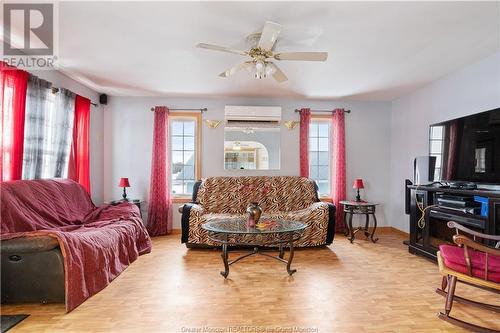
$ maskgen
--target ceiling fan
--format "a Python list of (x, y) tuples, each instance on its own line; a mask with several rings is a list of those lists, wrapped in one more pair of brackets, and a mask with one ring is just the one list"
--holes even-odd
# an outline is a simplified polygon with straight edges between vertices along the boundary
[(250, 57), (251, 59), (228, 69), (218, 76), (228, 77), (243, 69), (246, 69), (253, 73), (254, 77), (260, 79), (265, 78), (272, 75), (276, 81), (281, 82), (288, 80), (287, 76), (279, 68), (273, 61), (275, 60), (280, 61), (292, 60), (297, 61), (326, 61), (328, 56), (328, 52), (285, 52), (281, 53), (274, 50), (275, 45), (281, 30), (281, 25), (273, 22), (267, 21), (264, 26), (262, 32), (251, 34), (247, 38), (251, 48), (247, 51), (237, 50), (212, 44), (200, 43), (195, 46), (202, 48), (224, 52), (232, 53)]

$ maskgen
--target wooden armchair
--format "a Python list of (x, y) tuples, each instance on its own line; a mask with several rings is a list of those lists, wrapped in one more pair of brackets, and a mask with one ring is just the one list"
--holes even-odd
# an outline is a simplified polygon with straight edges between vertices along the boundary
[[(478, 332), (495, 332), (499, 333), (500, 331), (475, 325), (450, 316), (450, 312), (454, 301), (469, 305), (477, 306), (495, 312), (500, 313), (500, 305), (487, 304), (460, 297), (455, 295), (455, 289), (457, 280), (468, 284), (489, 290), (500, 295), (500, 236), (483, 234), (469, 229), (455, 222), (449, 221), (448, 227), (455, 228), (456, 232), (452, 240), (459, 246), (449, 245), (441, 245), (440, 250), (437, 254), (438, 263), (440, 272), (443, 277), (441, 288), (436, 289), (437, 293), (446, 297), (445, 307), (445, 311), (438, 314), (439, 318), (457, 326)], [(489, 247), (476, 241), (477, 238), (496, 242), (495, 247)], [(472, 239), (460, 233), (461, 232), (471, 235)]]

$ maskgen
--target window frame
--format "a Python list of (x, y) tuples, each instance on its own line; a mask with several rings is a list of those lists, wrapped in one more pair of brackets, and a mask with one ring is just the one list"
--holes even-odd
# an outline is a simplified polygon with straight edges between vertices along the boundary
[[(195, 120), (195, 163), (196, 163), (194, 171), (195, 172), (194, 179), (195, 177), (195, 182), (201, 179), (201, 146), (202, 124), (202, 117), (201, 113), (183, 112), (170, 112), (169, 117), (169, 144), (170, 164), (170, 168), (172, 168), (172, 141), (171, 122), (177, 120)], [(172, 189), (170, 189), (173, 203), (185, 203), (190, 201), (192, 197), (192, 194), (176, 194), (172, 193)], [(170, 172), (170, 184), (172, 184), (172, 172)]]
[[(447, 128), (443, 125), (431, 125), (429, 131), (429, 156), (434, 156), (432, 157), (440, 158), (440, 163), (439, 167), (435, 166), (435, 172), (433, 176), (433, 180), (442, 180), (443, 176), (442, 172), (443, 170), (443, 158), (445, 146), (445, 142), (447, 133), (446, 134)], [(433, 138), (433, 127), (441, 127), (442, 134), (440, 138)], [(433, 142), (438, 142), (440, 146), (440, 153), (432, 153), (432, 146)], [(435, 177), (437, 173), (437, 178)]]
[[(317, 122), (329, 122), (330, 124), (329, 129), (329, 148), (328, 152), (329, 152), (331, 157), (331, 140), (332, 132), (331, 119), (332, 121), (331, 115), (325, 114), (321, 115), (315, 114), (311, 114), (310, 124), (314, 121)], [(318, 195), (320, 200), (330, 202), (332, 199), (331, 193), (325, 194), (321, 194), (318, 190)], [(330, 186), (331, 182), (331, 172), (329, 172), (328, 177), (328, 183)], [(309, 143), (308, 141), (308, 154), (310, 154), (310, 150)], [(331, 170), (331, 165), (329, 165), (329, 170)], [(310, 168), (310, 160), (309, 162), (309, 170)], [(309, 136), (308, 140), (311, 137)]]

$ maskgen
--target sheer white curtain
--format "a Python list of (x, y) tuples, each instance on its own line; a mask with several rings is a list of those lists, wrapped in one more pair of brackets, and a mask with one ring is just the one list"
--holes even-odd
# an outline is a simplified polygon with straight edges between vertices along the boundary
[(63, 88), (54, 94), (51, 88), (51, 83), (31, 75), (28, 84), (26, 103), (23, 166), (23, 179), (60, 178), (67, 177), (69, 156), (73, 129), (75, 94)]

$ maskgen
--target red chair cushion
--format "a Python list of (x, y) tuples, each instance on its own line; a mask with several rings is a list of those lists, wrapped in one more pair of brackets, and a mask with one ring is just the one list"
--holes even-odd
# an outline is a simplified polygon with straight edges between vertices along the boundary
[[(464, 253), (464, 249), (460, 247), (451, 245), (439, 245), (440, 252), (446, 266), (450, 269), (461, 273), (468, 274)], [(471, 260), (472, 272), (472, 276), (484, 279), (485, 274), (486, 256), (484, 252), (468, 249), (469, 255)], [(493, 282), (500, 283), (500, 256), (488, 254), (488, 280)]]

